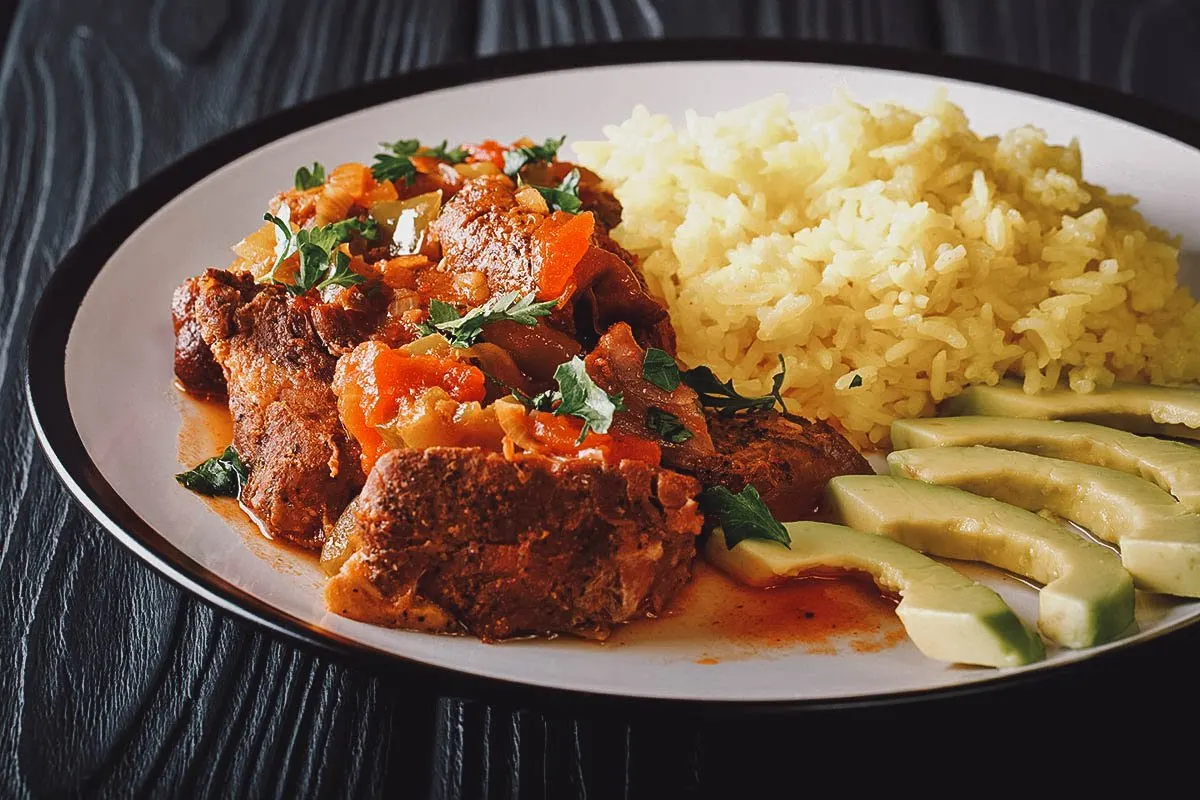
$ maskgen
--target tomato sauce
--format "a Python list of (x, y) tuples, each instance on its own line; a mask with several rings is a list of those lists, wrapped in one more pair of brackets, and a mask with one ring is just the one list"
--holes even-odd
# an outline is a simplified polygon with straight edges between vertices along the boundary
[[(198, 399), (179, 389), (177, 393), (177, 403), (181, 419), (177, 443), (180, 471), (193, 467), (203, 461), (219, 454), (231, 443), (233, 436), (232, 420), (225, 399), (208, 400)], [(202, 501), (240, 535), (254, 553), (282, 572), (295, 572), (294, 567), (282, 556), (286, 553), (296, 554), (315, 561), (318, 554), (272, 538), (234, 498), (212, 497), (190, 493), (181, 486), (180, 491)]]
[(871, 581), (857, 576), (827, 577), (807, 577), (789, 580), (771, 588), (761, 589), (742, 585), (699, 560), (693, 567), (693, 577), (662, 619), (635, 622), (617, 631), (607, 644), (674, 641), (711, 644), (696, 664), (713, 664), (725, 660), (750, 657), (766, 651), (799, 647), (808, 652), (832, 654), (847, 648), (856, 652), (872, 652), (896, 645), (905, 639), (904, 629), (894, 614), (895, 601), (881, 594)]

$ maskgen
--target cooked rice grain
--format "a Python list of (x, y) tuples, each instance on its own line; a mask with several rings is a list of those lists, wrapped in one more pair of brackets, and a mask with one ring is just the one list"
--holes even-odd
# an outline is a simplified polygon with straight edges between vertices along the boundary
[(1179, 241), (1145, 223), (1131, 197), (1112, 195), (1082, 180), (1079, 145), (1051, 146), (1042, 131), (1029, 126), (984, 139), (972, 132), (961, 109), (938, 96), (924, 114), (895, 105), (861, 106), (842, 96), (828, 106), (790, 113), (781, 95), (708, 118), (689, 113), (681, 128), (639, 106), (628, 121), (605, 129), (606, 141), (575, 144), (582, 162), (608, 179), (626, 210), (615, 238), (642, 258), (647, 280), (670, 307), (684, 363), (708, 365), (747, 392), (766, 392), (781, 352), (788, 366), (784, 395), (805, 415), (837, 421), (861, 448), (887, 447), (891, 419), (932, 413), (934, 404), (976, 382), (994, 383), (1005, 374), (1021, 375), (1030, 393), (1063, 381), (1082, 393), (1119, 381), (1183, 382), (1200, 378), (1200, 312), (1190, 294), (1177, 283)]

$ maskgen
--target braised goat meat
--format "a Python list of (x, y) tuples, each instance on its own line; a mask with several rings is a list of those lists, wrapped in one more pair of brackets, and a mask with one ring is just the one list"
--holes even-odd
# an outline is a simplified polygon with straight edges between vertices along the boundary
[(336, 360), (322, 344), (301, 299), (294, 298), (280, 285), (255, 285), (249, 275), (210, 270), (197, 281), (193, 314), (201, 335), (223, 371), (234, 428), (234, 446), (251, 471), (240, 496), (242, 504), (259, 520), (268, 534), (308, 548), (320, 548), (326, 527), (332, 525), (363, 483), (357, 444), (345, 433), (331, 386)]
[(780, 522), (814, 518), (827, 482), (838, 475), (872, 473), (869, 464), (843, 436), (827, 424), (773, 411), (759, 411), (728, 416), (709, 414), (707, 426), (716, 452), (690, 460), (675, 467), (695, 476), (706, 486), (721, 485), (737, 493), (749, 484), (755, 487), (770, 510)]
[(490, 293), (534, 293), (543, 299), (552, 299), (565, 291), (568, 299), (549, 320), (552, 325), (590, 345), (602, 331), (615, 321), (626, 321), (651, 344), (666, 342), (673, 352), (673, 333), (664, 333), (663, 326), (669, 326), (666, 309), (647, 293), (644, 283), (625, 250), (606, 250), (602, 245), (611, 242), (602, 226), (598, 237), (594, 220), (588, 212), (573, 219), (593, 219), (591, 231), (569, 275), (561, 275), (561, 281), (548, 279), (560, 246), (553, 237), (555, 229), (564, 224), (561, 218), (533, 209), (519, 201), (513, 181), (502, 175), (491, 175), (467, 181), (428, 229), (442, 252), (441, 269), (454, 273), (483, 273)]
[[(631, 327), (621, 322), (606, 331), (585, 361), (588, 373), (597, 384), (611, 395), (621, 394), (625, 410), (614, 415), (613, 432), (652, 439), (662, 448), (663, 463), (668, 466), (714, 454), (714, 444), (709, 434), (704, 411), (695, 392), (681, 382), (674, 390), (667, 391), (648, 381), (642, 373), (646, 352), (634, 338)], [(668, 413), (686, 429), (688, 437), (682, 441), (674, 442), (652, 429), (652, 416)]]
[(172, 318), (175, 337), (174, 362), (174, 373), (180, 385), (191, 394), (203, 398), (223, 397), (226, 392), (224, 376), (220, 367), (214, 359), (211, 350), (201, 335), (199, 324), (195, 317), (195, 305), (204, 277), (195, 277), (189, 279), (175, 290), (172, 300)]
[(531, 455), (510, 459), (478, 449), (434, 448), (423, 451), (395, 450), (381, 456), (356, 503), (360, 548), (330, 581), (325, 597), (335, 613), (378, 624), (406, 624), (411, 602), (423, 599), (443, 609), (468, 631), (488, 641), (530, 634), (570, 633), (591, 638), (605, 638), (619, 623), (660, 612), (688, 579), (702, 520), (694, 498), (699, 488), (694, 479), (631, 460), (613, 466), (591, 459), (560, 460)]
[(663, 466), (696, 476), (705, 486), (722, 485), (737, 493), (748, 484), (754, 485), (777, 518), (784, 521), (811, 518), (828, 480), (837, 475), (870, 472), (865, 460), (846, 439), (826, 424), (772, 411), (762, 411), (725, 416), (704, 411), (695, 392), (682, 382), (669, 392), (648, 381), (642, 372), (646, 353), (634, 339), (628, 325), (616, 324), (605, 333), (585, 361), (590, 376), (609, 394), (621, 394), (626, 409), (614, 415), (613, 432), (654, 438), (661, 448)]

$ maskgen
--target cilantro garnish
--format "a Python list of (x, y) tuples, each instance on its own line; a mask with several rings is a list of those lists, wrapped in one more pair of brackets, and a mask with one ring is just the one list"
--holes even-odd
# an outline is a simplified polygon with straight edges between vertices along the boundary
[(781, 388), (786, 372), (786, 364), (781, 354), (779, 358), (781, 370), (773, 376), (773, 389), (769, 394), (755, 397), (747, 397), (736, 391), (732, 381), (721, 382), (709, 368), (704, 365), (682, 372), (682, 381), (696, 392), (702, 405), (716, 409), (721, 415), (729, 416), (741, 410), (758, 411), (770, 409), (777, 403), (782, 411), (786, 413), (787, 409), (781, 394)]
[(590, 430), (605, 434), (612, 424), (614, 412), (625, 409), (621, 395), (610, 395), (594, 383), (587, 371), (582, 359), (576, 356), (556, 369), (554, 377), (559, 387), (558, 396), (561, 401), (554, 411), (556, 415), (570, 415), (582, 419), (584, 423), (577, 443), (582, 443)]
[(754, 486), (747, 484), (738, 495), (723, 486), (715, 486), (705, 489), (699, 496), (700, 505), (705, 514), (715, 517), (723, 533), (726, 546), (729, 550), (744, 539), (763, 539), (780, 543), (790, 549), (790, 536), (785, 527), (774, 518)]
[(646, 425), (649, 430), (659, 436), (663, 441), (673, 444), (682, 444), (693, 438), (694, 434), (672, 413), (655, 407), (648, 407), (646, 414)]
[(231, 443), (220, 456), (208, 459), (191, 470), (175, 475), (176, 480), (185, 487), (200, 494), (211, 496), (237, 497), (250, 472)]
[(453, 164), (463, 163), (469, 155), (467, 151), (460, 146), (449, 150), (447, 148), (447, 141), (443, 140), (438, 146), (427, 148), (420, 154)]
[(544, 198), (551, 211), (563, 211), (574, 214), (581, 210), (582, 204), (578, 191), (580, 180), (580, 174), (578, 169), (572, 169), (557, 187), (544, 187), (531, 184)]
[(646, 351), (643, 363), (643, 378), (655, 386), (665, 391), (673, 391), (679, 386), (681, 379), (677, 363), (671, 355), (661, 349), (650, 347)]
[(576, 443), (581, 444), (590, 431), (607, 433), (612, 423), (615, 412), (625, 410), (622, 394), (610, 395), (592, 380), (582, 359), (577, 356), (559, 365), (553, 375), (559, 390), (545, 391), (531, 398), (517, 391), (513, 391), (513, 397), (532, 410), (551, 412), (558, 416), (569, 415), (582, 419), (584, 423)]
[(326, 179), (325, 168), (318, 162), (314, 162), (311, 168), (302, 166), (295, 171), (294, 178), (294, 185), (297, 190), (306, 190), (318, 187), (324, 184)]
[(432, 300), (429, 307), (429, 320), (417, 326), (424, 335), (439, 333), (444, 335), (452, 346), (459, 348), (469, 348), (478, 338), (484, 326), (499, 321), (506, 320), (529, 327), (535, 326), (537, 318), (549, 315), (557, 304), (556, 300), (535, 303), (535, 294), (531, 292), (523, 296), (516, 292), (509, 292), (494, 296), (482, 305), (475, 308), (460, 316), (450, 304), (437, 300)]
[[(275, 263), (267, 276), (269, 280), (283, 284), (293, 294), (299, 295), (313, 288), (321, 289), (331, 285), (349, 286), (364, 280), (362, 276), (348, 269), (350, 258), (337, 249), (339, 245), (350, 240), (354, 231), (368, 239), (378, 238), (378, 228), (374, 220), (349, 219), (316, 228), (291, 231), (289, 206), (283, 204), (278, 217), (267, 213), (264, 218), (276, 227)], [(277, 278), (278, 269), (287, 258), (299, 253), (299, 266), (296, 284), (286, 284)]]
[(377, 180), (385, 180), (402, 181), (407, 184), (411, 184), (415, 177), (416, 171), (410, 159), (419, 152), (420, 142), (416, 138), (389, 143), (385, 142), (380, 143), (382, 147), (386, 148), (386, 152), (376, 154), (374, 158), (375, 162), (372, 166), (372, 173)]
[(542, 145), (535, 145), (524, 147), (514, 148), (504, 153), (504, 173), (515, 178), (520, 169), (530, 162), (550, 162), (554, 160), (558, 150), (565, 141), (565, 135), (557, 139), (547, 138)]
[(371, 172), (377, 180), (386, 180), (401, 181), (410, 185), (416, 177), (416, 170), (410, 159), (415, 156), (424, 156), (455, 164), (464, 162), (470, 154), (460, 146), (449, 150), (446, 139), (434, 147), (422, 147), (418, 139), (403, 139), (395, 142), (381, 142), (386, 152), (375, 154)]

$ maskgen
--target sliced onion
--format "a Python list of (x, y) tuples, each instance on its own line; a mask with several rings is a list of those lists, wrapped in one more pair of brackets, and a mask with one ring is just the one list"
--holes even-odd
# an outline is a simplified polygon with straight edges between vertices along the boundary
[(412, 197), (405, 200), (387, 201), (372, 205), (369, 210), (369, 214), (378, 224), (384, 236), (390, 238), (392, 255), (409, 255), (419, 253), (424, 240), (427, 227), (440, 213), (442, 197), (441, 189)]
[(500, 170), (491, 161), (478, 161), (478, 162), (458, 164), (454, 166), (455, 171), (465, 179), (480, 177), (486, 175), (499, 174)]
[(359, 549), (361, 542), (357, 519), (354, 512), (357, 506), (357, 497), (345, 509), (327, 536), (320, 555), (320, 563), (324, 571), (330, 575), (336, 574), (348, 558)]
[(520, 206), (531, 212), (542, 214), (549, 214), (549, 208), (544, 197), (536, 188), (527, 185), (518, 190), (514, 195), (515, 199)]

